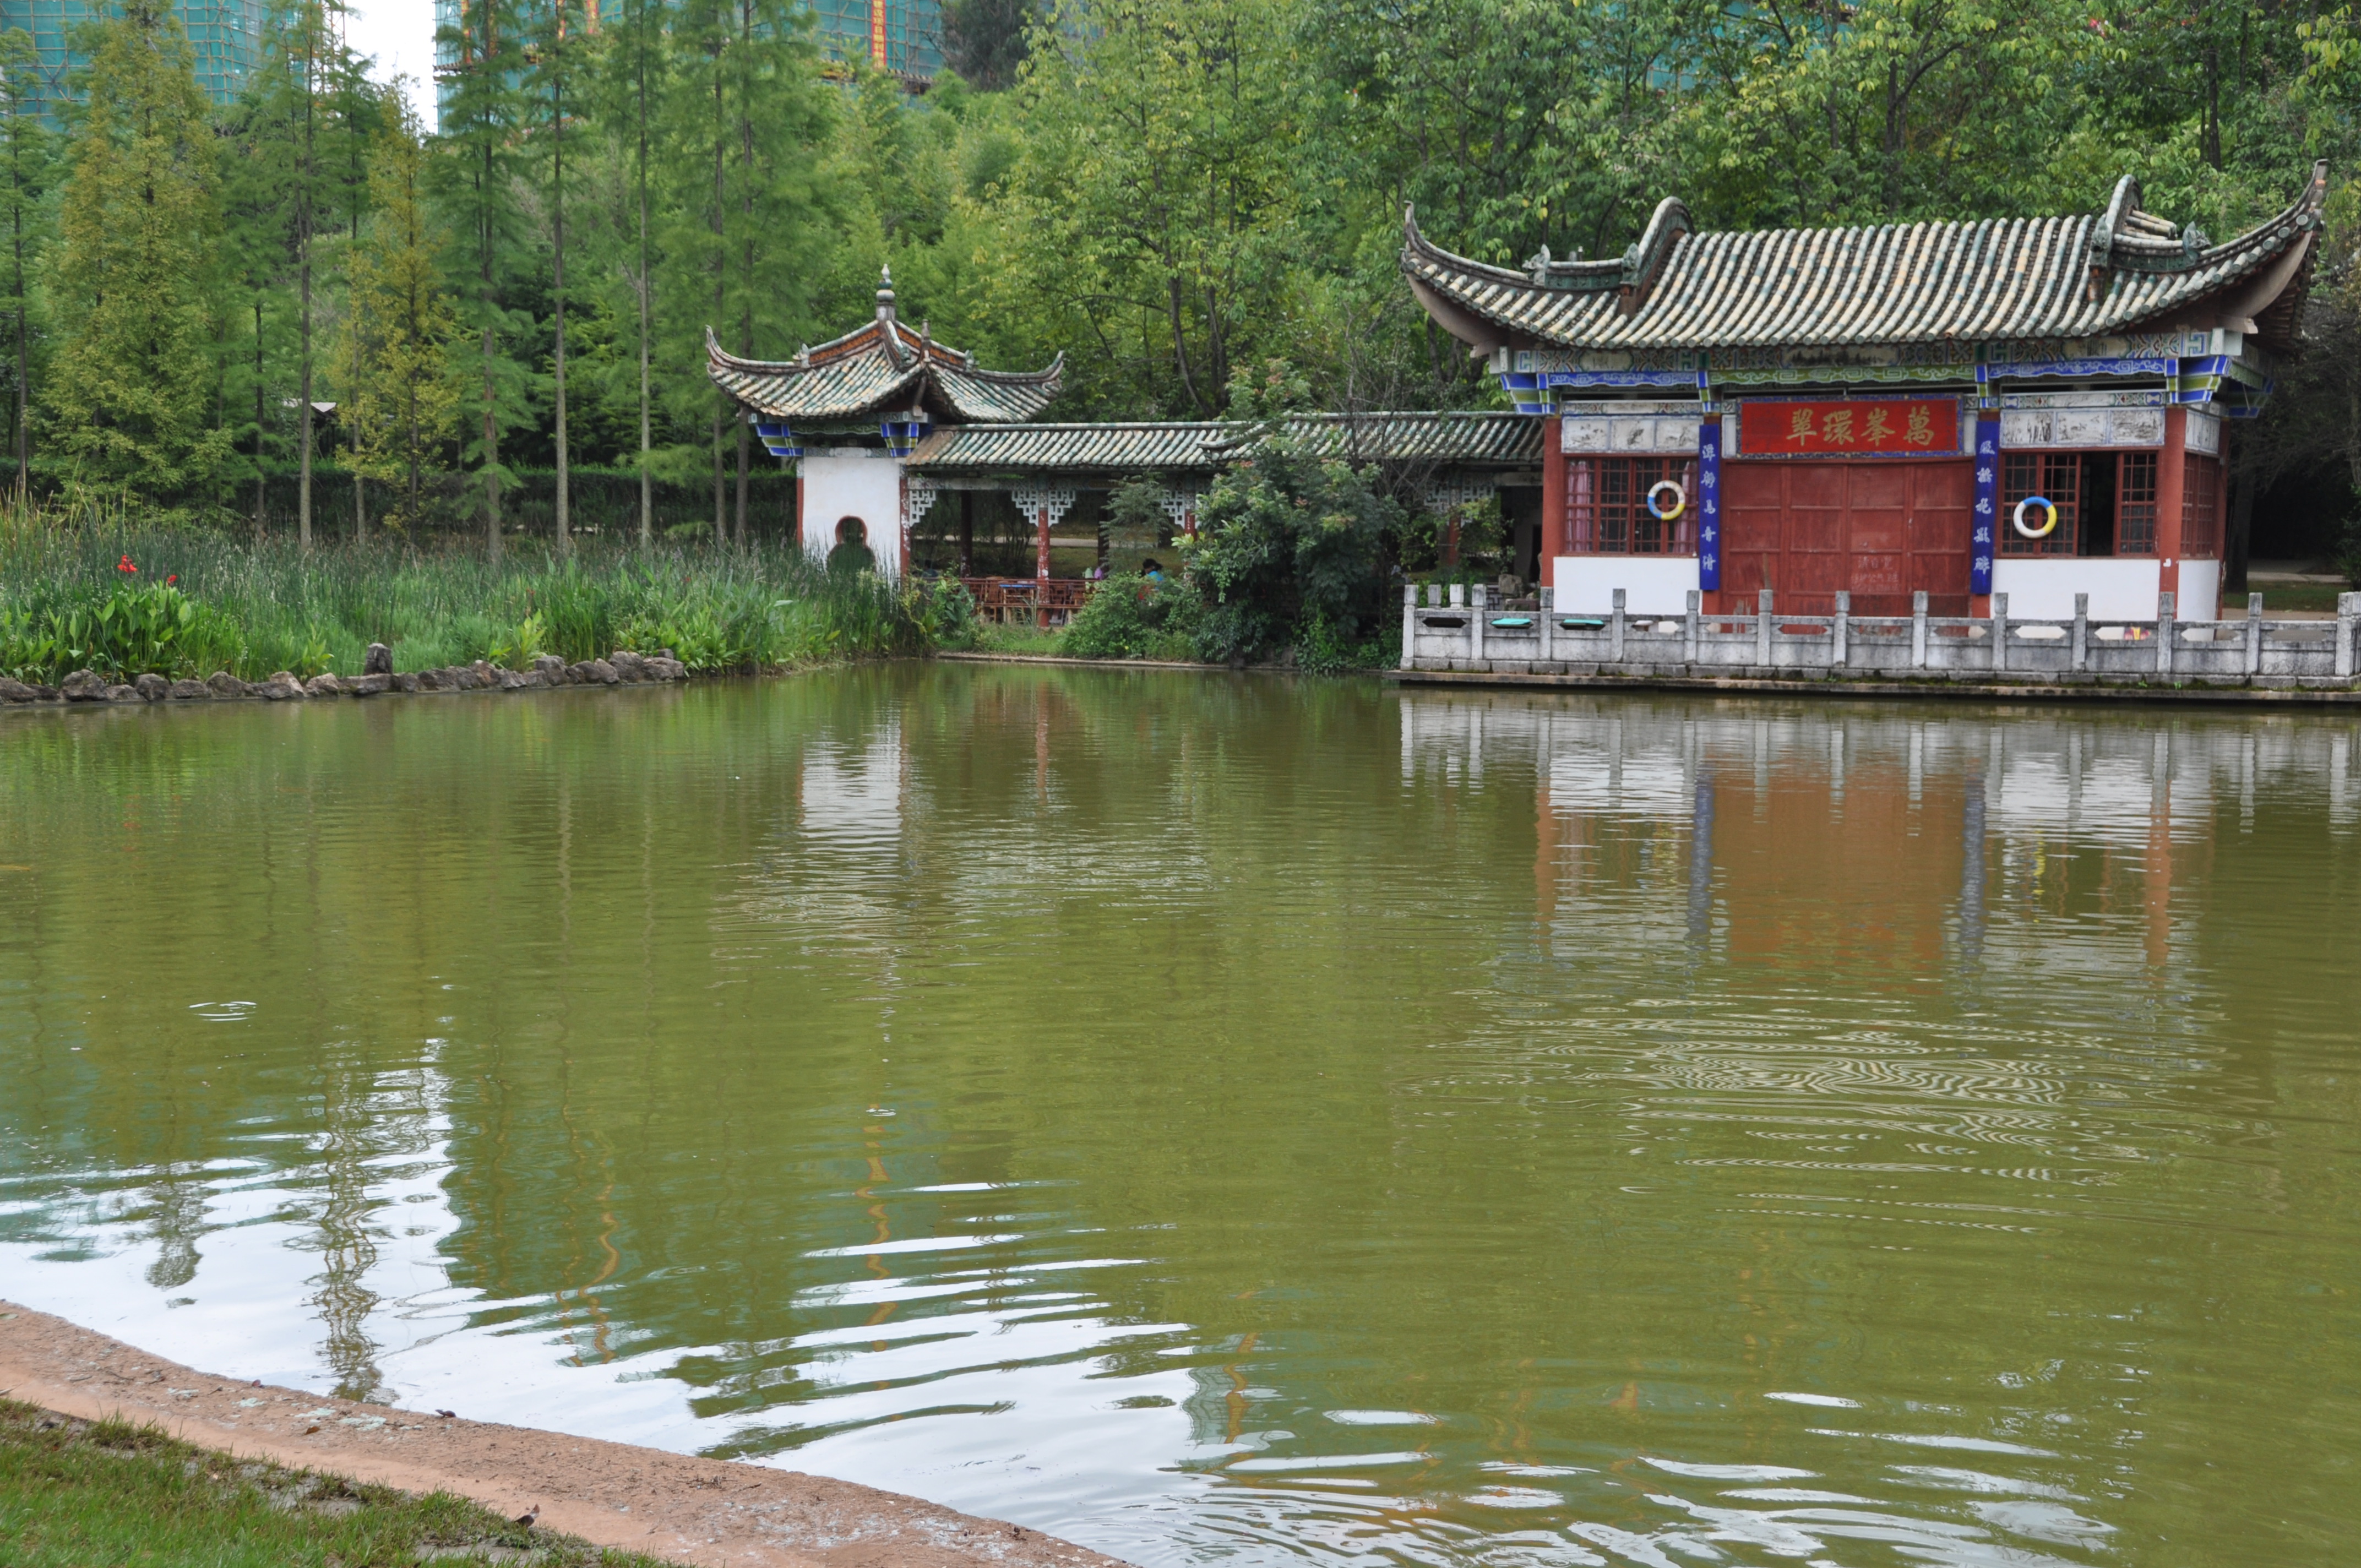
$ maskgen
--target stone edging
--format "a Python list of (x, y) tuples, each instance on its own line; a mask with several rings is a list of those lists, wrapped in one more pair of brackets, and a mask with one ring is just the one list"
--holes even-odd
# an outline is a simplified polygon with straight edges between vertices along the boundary
[(650, 657), (621, 649), (606, 658), (568, 663), (554, 655), (541, 655), (528, 672), (498, 668), (486, 662), (421, 672), (392, 673), (390, 652), (381, 642), (369, 645), (364, 674), (354, 677), (324, 674), (302, 682), (290, 672), (280, 671), (262, 682), (246, 682), (221, 671), (203, 681), (142, 674), (127, 684), (110, 684), (92, 670), (71, 673), (58, 686), (30, 685), (0, 676), (0, 707), (236, 700), (280, 701), (338, 696), (492, 690), (515, 691), (570, 686), (681, 682), (688, 671), (668, 648)]
[(0, 1300), (0, 1394), (85, 1420), (110, 1417), (156, 1424), (185, 1442), (423, 1494), (440, 1489), (464, 1495), (509, 1516), (537, 1507), (542, 1527), (698, 1568), (1127, 1568), (1121, 1561), (1010, 1522), (979, 1518), (909, 1497), (760, 1463), (715, 1460), (553, 1431), (471, 1420), (463, 1413), (414, 1411), (200, 1372), (59, 1318)]
[(1907, 682), (1719, 676), (1568, 674), (1507, 672), (1395, 670), (1383, 673), (1385, 681), (1403, 685), (1682, 692), (1759, 696), (1949, 699), (2044, 703), (2171, 702), (2212, 705), (2345, 707), (2361, 707), (2361, 691), (2349, 687), (2238, 686), (2197, 685), (2147, 685), (2083, 683), (2002, 684), (1986, 680)]

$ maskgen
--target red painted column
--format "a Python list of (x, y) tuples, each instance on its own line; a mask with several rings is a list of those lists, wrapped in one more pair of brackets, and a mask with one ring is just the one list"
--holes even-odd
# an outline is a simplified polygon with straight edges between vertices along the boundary
[(1051, 516), (1049, 508), (1045, 504), (1038, 508), (1037, 554), (1037, 574), (1039, 580), (1047, 581), (1051, 576), (1050, 554), (1051, 546)]
[(1543, 563), (1537, 576), (1542, 583), (1556, 588), (1555, 560), (1571, 547), (1567, 533), (1567, 487), (1566, 460), (1563, 450), (1562, 420), (1554, 414), (1544, 419), (1543, 451), (1543, 496), (1541, 542)]
[(913, 565), (913, 529), (908, 520), (908, 480), (906, 471), (901, 479), (901, 501), (895, 524), (898, 540), (898, 580), (905, 584), (909, 582)]
[[(2165, 443), (2158, 458), (2157, 538), (2157, 551), (2160, 565), (2159, 591), (2179, 594), (2182, 544), (2182, 518), (2185, 496), (2186, 459), (2186, 410), (2179, 406), (2166, 411)], [(2186, 619), (2184, 610), (2176, 598), (2176, 616)]]

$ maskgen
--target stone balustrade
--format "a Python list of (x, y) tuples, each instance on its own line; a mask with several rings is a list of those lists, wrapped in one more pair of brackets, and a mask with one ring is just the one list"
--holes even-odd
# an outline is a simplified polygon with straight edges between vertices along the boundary
[(1488, 588), (1412, 585), (1404, 593), (1401, 667), (1405, 671), (1542, 674), (1958, 681), (2110, 685), (2183, 684), (2348, 687), (2355, 685), (2356, 629), (2361, 629), (2361, 594), (2341, 594), (2335, 620), (2265, 620), (2261, 595), (2252, 595), (2243, 621), (2183, 621), (2176, 617), (2173, 594), (2161, 594), (2152, 620), (2092, 618), (2083, 594), (2070, 620), (2010, 618), (2006, 594), (1993, 594), (1988, 618), (1931, 617), (1919, 592), (1912, 616), (1853, 616), (1840, 592), (1832, 616), (1778, 612), (1772, 590), (1762, 590), (1752, 609), (1704, 613), (1697, 591), (1688, 593), (1686, 614), (1673, 618), (1627, 615), (1620, 588), (1608, 614), (1559, 613), (1544, 587), (1538, 609), (1510, 609), (1492, 605)]

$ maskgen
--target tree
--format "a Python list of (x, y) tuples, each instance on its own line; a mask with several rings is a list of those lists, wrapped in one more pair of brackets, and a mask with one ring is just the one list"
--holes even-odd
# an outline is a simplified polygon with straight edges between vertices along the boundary
[(10, 248), (9, 293), (5, 302), (13, 334), (12, 449), (16, 467), (16, 488), (20, 503), (27, 490), (31, 455), (29, 392), (31, 375), (28, 278), (30, 269), (38, 267), (49, 226), (43, 199), (51, 179), (50, 136), (42, 121), (36, 56), (29, 34), (17, 27), (0, 35), (0, 203), (5, 202)]
[(650, 0), (632, 0), (629, 32), (617, 47), (616, 59), (626, 62), (625, 117), (631, 131), (630, 152), (634, 213), (634, 258), (628, 273), (636, 311), (639, 506), (638, 540), (642, 551), (652, 543), (653, 499), (651, 392), (652, 310), (650, 190), (651, 98), (661, 95), (664, 77), (664, 32), (650, 11)]
[[(716, 540), (732, 537), (725, 479), (723, 427), (736, 416), (730, 400), (705, 383), (702, 334), (692, 323), (709, 324), (741, 354), (812, 326), (810, 302), (835, 236), (833, 194), (821, 155), (834, 131), (831, 91), (820, 80), (807, 13), (783, 0), (689, 0), (677, 13), (674, 32), (680, 62), (673, 82), (670, 128), (672, 232), (665, 249), (670, 267), (675, 365), (702, 386), (699, 400), (708, 411)], [(737, 420), (735, 539), (747, 538), (751, 433)]]
[(1038, 0), (944, 0), (941, 9), (944, 53), (953, 71), (971, 86), (986, 91), (1003, 90), (1012, 85), (1029, 52), (1028, 36), (1042, 16)]
[(560, 552), (570, 551), (566, 314), (566, 139), (571, 98), (579, 101), (587, 27), (580, 0), (539, 0), (529, 53), (531, 67), (524, 89), (529, 124), (546, 147), (547, 163), (546, 201), (552, 237), (553, 421), (555, 468), (554, 533)]
[(93, 474), (166, 496), (201, 491), (228, 454), (225, 437), (205, 418), (214, 391), (214, 307), (221, 223), (208, 105), (194, 79), (190, 45), (166, 0), (126, 0), (120, 16), (85, 26), (82, 43), (92, 60), (86, 104), (72, 141), (50, 281), (62, 338), (45, 395), (63, 448)]
[(500, 495), (511, 479), (500, 456), (500, 435), (530, 419), (530, 373), (511, 351), (511, 342), (532, 331), (531, 315), (510, 305), (510, 294), (523, 259), (525, 223), (516, 199), (519, 138), (524, 117), (518, 83), (523, 71), (522, 33), (512, 0), (477, 0), (462, 14), (462, 26), (438, 29), (438, 49), (454, 58), (432, 170), (438, 199), (458, 239), (451, 253), (463, 303), (459, 313), (474, 342), (459, 369), (471, 384), (478, 407), (477, 435), (466, 450), (478, 465), (488, 555), (497, 563), (502, 554)]
[(461, 392), (450, 373), (449, 354), (457, 323), (442, 280), (444, 240), (432, 225), (424, 191), (425, 152), (415, 119), (403, 105), (368, 165), (370, 214), (346, 261), (348, 294), (335, 356), (335, 370), (355, 443), (357, 473), (401, 485), (402, 501), (390, 521), (403, 526), (422, 516), (422, 470), (447, 434)]
[(1229, 391), (1234, 411), (1257, 422), (1255, 455), (1217, 477), (1199, 514), (1200, 538), (1189, 554), (1185, 585), (1203, 601), (1193, 630), (1201, 657), (1219, 663), (1259, 657), (1294, 641), (1302, 641), (1318, 663), (1341, 664), (1381, 630), (1388, 619), (1386, 564), (1389, 541), (1399, 540), (1406, 521), (1400, 506), (1382, 491), (1374, 469), (1313, 455), (1288, 433), (1284, 411), (1305, 396), (1309, 387), (1275, 361), (1257, 384), (1242, 375)]
[(1285, 0), (1067, 0), (1041, 29), (1018, 96), (1029, 141), (1005, 187), (1001, 303), (1019, 309), (1018, 295), (1070, 308), (1090, 334), (1123, 356), (1105, 368), (1162, 382), (1165, 405), (1202, 416), (1218, 411), (1240, 352), (1279, 327), (1289, 273), (1298, 265), (1296, 159), (1306, 130), (1293, 21)]

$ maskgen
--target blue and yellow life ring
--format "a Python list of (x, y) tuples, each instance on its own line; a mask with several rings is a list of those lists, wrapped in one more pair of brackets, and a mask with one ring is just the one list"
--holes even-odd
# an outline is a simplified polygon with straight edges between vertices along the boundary
[[(2041, 496), (2029, 496), (2017, 503), (2013, 515), (2013, 526), (2020, 536), (2032, 540), (2047, 538), (2059, 525), (2059, 512), (2055, 503)], [(2048, 520), (2038, 528), (2028, 527), (2026, 519), (2027, 507), (2038, 506), (2046, 510)]]
[[(1677, 520), (1685, 511), (1686, 499), (1685, 488), (1678, 481), (1667, 479), (1657, 482), (1647, 490), (1645, 497), (1645, 503), (1649, 513), (1659, 521), (1669, 521)], [(1660, 509), (1657, 499), (1659, 492), (1670, 489), (1674, 500), (1669, 510)]]

